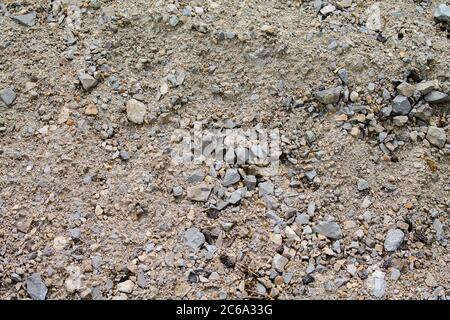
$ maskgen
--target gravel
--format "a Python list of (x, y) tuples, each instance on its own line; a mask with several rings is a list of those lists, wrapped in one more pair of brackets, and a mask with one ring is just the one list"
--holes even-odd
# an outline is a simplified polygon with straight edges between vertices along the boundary
[(398, 229), (391, 229), (387, 232), (384, 243), (384, 247), (386, 251), (391, 252), (397, 250), (402, 244), (404, 240), (405, 236), (405, 235), (402, 230)]

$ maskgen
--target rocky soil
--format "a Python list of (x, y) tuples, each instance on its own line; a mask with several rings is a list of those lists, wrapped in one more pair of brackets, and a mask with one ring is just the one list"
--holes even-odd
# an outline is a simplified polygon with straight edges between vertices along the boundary
[[(450, 9), (446, 1), (394, 0), (236, 1), (88, 0), (0, 0), (0, 299), (450, 299), (450, 243), (450, 58), (449, 53)], [(225, 138), (225, 158), (204, 157), (199, 161), (173, 161), (173, 154), (186, 132), (195, 130), (255, 130), (279, 133), (279, 150), (269, 162), (251, 162), (250, 157), (269, 151), (253, 140), (238, 150)], [(200, 144), (206, 146), (211, 141), (202, 136)], [(276, 170), (264, 170), (276, 162)]]

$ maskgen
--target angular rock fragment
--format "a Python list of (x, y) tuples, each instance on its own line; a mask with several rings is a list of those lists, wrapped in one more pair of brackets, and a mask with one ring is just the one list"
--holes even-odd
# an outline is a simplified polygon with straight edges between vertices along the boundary
[(11, 88), (6, 88), (0, 91), (0, 98), (7, 106), (11, 106), (15, 100), (16, 99), (16, 95), (15, 91)]
[(446, 134), (444, 129), (433, 126), (429, 126), (428, 129), (427, 133), (426, 138), (430, 143), (437, 147), (442, 148), (445, 146), (446, 140)]
[(334, 104), (338, 102), (341, 94), (342, 89), (341, 85), (337, 87), (319, 91), (315, 93), (315, 96), (318, 101), (324, 104)]
[(212, 187), (205, 184), (202, 184), (188, 188), (187, 193), (187, 198), (190, 200), (200, 202), (206, 202), (208, 199), (212, 190)]
[(10, 18), (16, 21), (25, 26), (29, 27), (33, 27), (36, 23), (36, 21), (37, 15), (35, 11), (22, 15), (9, 16), (12, 17)]
[(48, 290), (46, 286), (42, 280), (40, 274), (38, 273), (34, 273), (26, 279), (26, 287), (28, 295), (34, 300), (45, 300)]
[(126, 107), (127, 117), (129, 121), (134, 123), (137, 124), (142, 124), (144, 121), (145, 116), (147, 112), (147, 109), (145, 105), (141, 102), (135, 99), (130, 99), (127, 103)]
[(397, 250), (400, 247), (404, 240), (405, 235), (404, 234), (402, 230), (398, 229), (390, 229), (387, 233), (384, 243), (384, 246), (385, 250), (389, 252)]
[(313, 232), (321, 234), (328, 238), (335, 240), (341, 239), (342, 237), (342, 231), (339, 225), (335, 222), (322, 222), (312, 228)]

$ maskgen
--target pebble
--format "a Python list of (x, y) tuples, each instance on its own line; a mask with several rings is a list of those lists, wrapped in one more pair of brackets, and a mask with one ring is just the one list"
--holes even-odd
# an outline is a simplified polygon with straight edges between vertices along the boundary
[(134, 283), (130, 280), (126, 280), (126, 281), (119, 283), (117, 286), (118, 291), (124, 293), (132, 293), (134, 287)]
[(16, 95), (15, 91), (11, 88), (6, 88), (0, 91), (0, 98), (7, 106), (11, 106), (15, 100), (16, 99)]
[(384, 247), (386, 251), (391, 252), (397, 250), (402, 244), (404, 240), (405, 236), (405, 235), (402, 230), (398, 229), (391, 229), (387, 232), (386, 237), (384, 243)]
[(236, 169), (228, 169), (225, 174), (224, 178), (223, 179), (222, 185), (226, 187), (230, 186), (240, 181), (241, 177)]
[(134, 123), (137, 124), (141, 124), (144, 122), (144, 118), (147, 112), (147, 109), (145, 105), (141, 102), (135, 99), (130, 99), (127, 103), (126, 107), (127, 117), (129, 121)]
[(335, 222), (322, 222), (312, 228), (312, 230), (316, 233), (318, 233), (324, 235), (324, 236), (333, 240), (337, 240), (342, 238), (342, 231), (339, 225)]
[(187, 180), (188, 183), (192, 183), (201, 182), (204, 180), (205, 176), (205, 175), (201, 170), (197, 170), (190, 176), (189, 177)]
[(316, 171), (314, 170), (309, 171), (305, 172), (305, 175), (308, 180), (308, 181), (312, 182), (317, 175)]
[(448, 101), (448, 98), (449, 100), (448, 94), (438, 91), (432, 91), (426, 95), (424, 99), (428, 102), (431, 103), (442, 103)]
[(429, 126), (427, 131), (426, 138), (430, 143), (439, 148), (443, 148), (445, 146), (446, 140), (446, 134), (444, 129), (433, 126)]
[(285, 257), (279, 254), (275, 254), (274, 258), (273, 256), (272, 266), (275, 270), (281, 273), (282, 272), (284, 272), (284, 269), (289, 260)]
[(352, 91), (350, 94), (350, 101), (355, 102), (357, 102), (359, 99), (359, 95), (356, 91)]
[(193, 201), (202, 202), (206, 202), (208, 199), (212, 190), (212, 187), (205, 184), (201, 184), (201, 185), (191, 187), (187, 189), (187, 198)]
[(401, 95), (397, 95), (394, 99), (392, 103), (392, 112), (396, 115), (408, 115), (411, 109), (411, 106), (409, 101), (407, 97)]
[(305, 225), (309, 224), (309, 216), (305, 214), (298, 214), (296, 217), (295, 222), (298, 224)]
[(341, 93), (342, 89), (342, 85), (337, 87), (319, 91), (315, 93), (315, 96), (318, 101), (326, 105), (329, 104), (336, 104), (339, 100)]
[(385, 291), (387, 287), (387, 283), (385, 279), (385, 273), (380, 271), (375, 271), (369, 279), (372, 283), (371, 282), (372, 289), (372, 293), (375, 297), (380, 298), (381, 298), (385, 295)]
[(176, 187), (175, 186), (172, 190), (172, 194), (173, 192), (174, 197), (180, 197), (183, 193), (183, 188), (179, 186)]
[(447, 5), (443, 3), (438, 5), (433, 12), (433, 17), (437, 20), (443, 22), (450, 22), (450, 6)]
[(262, 183), (261, 182), (258, 186), (259, 190), (259, 196), (261, 197), (265, 195), (268, 195), (273, 194), (274, 190), (274, 186), (272, 182), (270, 181), (266, 181)]
[(369, 189), (369, 185), (367, 181), (363, 179), (358, 179), (357, 182), (357, 188), (359, 191), (363, 191)]
[(171, 16), (169, 20), (169, 24), (173, 27), (176, 27), (178, 24), (180, 20), (178, 17), (179, 16), (174, 15), (172, 16)]
[(401, 95), (406, 97), (410, 97), (414, 95), (415, 87), (412, 85), (406, 82), (402, 82), (401, 84), (397, 86), (397, 92)]
[(245, 187), (237, 190), (232, 193), (227, 201), (232, 204), (235, 204), (242, 200), (244, 197), (247, 191), (247, 188)]
[(88, 74), (87, 75), (84, 71), (80, 71), (82, 72), (79, 72), (78, 77), (81, 84), (85, 91), (89, 91), (93, 89), (97, 84), (98, 82), (95, 78)]
[(34, 273), (26, 279), (26, 287), (28, 295), (34, 300), (45, 300), (48, 290), (46, 286), (42, 280), (40, 274), (38, 273)]
[(84, 113), (89, 116), (94, 116), (98, 115), (98, 110), (94, 104), (88, 104), (85, 109), (85, 111)]
[(424, 96), (435, 90), (439, 87), (439, 84), (437, 80), (434, 80), (430, 81), (424, 81), (417, 84), (416, 85), (416, 90), (419, 91), (422, 96)]
[(10, 16), (10, 18), (16, 21), (25, 26), (29, 27), (33, 27), (36, 23), (36, 21), (37, 15), (35, 11), (22, 15), (20, 15)]
[(81, 237), (81, 232), (80, 228), (74, 228), (70, 230), (70, 237), (75, 240), (79, 240)]
[(393, 268), (391, 272), (391, 277), (390, 275), (391, 280), (396, 281), (400, 278), (401, 274), (401, 273), (398, 269), (394, 268)]
[(197, 228), (193, 227), (186, 230), (184, 234), (185, 244), (195, 250), (198, 250), (205, 242), (205, 237), (203, 233)]
[(256, 187), (257, 182), (256, 177), (252, 175), (247, 175), (249, 176), (244, 176), (243, 181), (244, 179), (244, 183), (248, 190), (254, 190)]
[(400, 127), (405, 125), (408, 121), (409, 120), (408, 116), (395, 116), (393, 119), (393, 124)]
[(325, 6), (320, 10), (321, 15), (322, 14), (323, 15), (327, 15), (335, 11), (336, 9), (337, 8), (333, 5), (329, 4)]

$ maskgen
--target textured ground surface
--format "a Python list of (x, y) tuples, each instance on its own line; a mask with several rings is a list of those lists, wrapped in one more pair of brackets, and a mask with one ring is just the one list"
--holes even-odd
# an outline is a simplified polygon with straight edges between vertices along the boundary
[[(215, 299), (444, 299), (450, 296), (449, 214), (450, 210), (450, 175), (449, 50), (448, 25), (433, 18), (433, 10), (442, 2), (402, 0), (370, 1), (327, 1), (335, 10), (324, 1), (150, 1), (146, 0), (52, 1), (0, 0), (0, 91), (9, 88), (16, 94), (11, 104), (0, 100), (0, 299), (159, 299), (166, 298)], [(204, 129), (227, 127), (278, 129), (282, 138), (279, 168), (274, 176), (267, 176), (254, 166), (213, 162), (173, 164), (170, 157), (180, 128), (191, 132), (195, 122), (201, 122)], [(247, 186), (242, 199), (217, 209), (236, 190), (245, 187), (243, 175), (255, 175), (258, 181), (256, 189)], [(407, 95), (411, 110), (401, 118), (386, 111), (398, 95)], [(133, 98), (145, 104), (144, 121), (133, 121), (126, 104)], [(416, 89), (420, 81), (435, 81), (432, 90), (445, 96), (439, 103)], [(187, 192), (200, 185), (213, 188), (205, 202), (193, 202)], [(232, 167), (240, 170), (240, 182), (223, 187), (225, 172)], [(389, 229), (404, 235), (391, 252), (385, 248)], [(327, 104), (316, 93), (339, 86), (336, 101)], [(27, 27), (10, 17), (36, 11), (36, 21)], [(339, 226), (338, 235), (329, 237), (316, 227), (327, 222)], [(80, 71), (97, 83), (87, 91), (80, 82)], [(269, 180), (275, 188), (262, 196), (260, 184)], [(200, 170), (205, 174), (197, 183), (187, 179)], [(174, 197), (174, 187), (182, 187), (181, 195)], [(193, 238), (198, 245), (187, 245)]]

